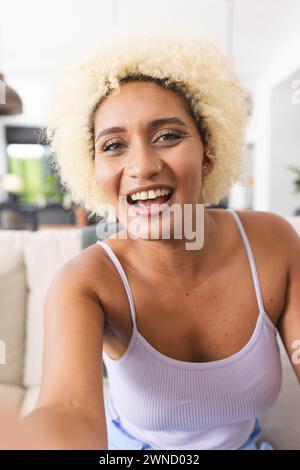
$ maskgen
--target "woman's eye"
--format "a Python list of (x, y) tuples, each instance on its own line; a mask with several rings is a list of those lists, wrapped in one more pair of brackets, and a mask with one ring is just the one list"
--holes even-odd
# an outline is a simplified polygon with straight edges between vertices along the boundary
[(117, 150), (118, 148), (119, 147), (115, 147), (113, 146), (123, 145), (119, 142), (112, 142), (114, 143), (104, 145), (103, 148), (103, 152), (109, 151), (112, 150)]
[[(181, 137), (181, 135), (172, 132), (168, 132), (160, 135), (157, 140), (160, 139), (164, 140), (163, 141), (180, 139)], [(119, 146), (123, 146), (121, 142), (113, 142), (109, 144), (107, 142), (103, 147), (102, 151), (105, 152), (117, 150), (121, 149), (120, 148)]]
[(158, 139), (162, 139), (160, 138), (165, 137), (167, 138), (162, 140), (175, 140), (180, 138), (181, 136), (178, 134), (169, 132), (167, 133), (161, 134)]

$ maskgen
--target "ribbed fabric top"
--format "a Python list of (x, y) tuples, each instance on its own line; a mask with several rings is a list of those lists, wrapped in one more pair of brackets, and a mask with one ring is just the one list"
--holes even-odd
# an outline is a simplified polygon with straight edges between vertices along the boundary
[(250, 339), (244, 347), (236, 353), (224, 359), (208, 362), (187, 362), (168, 357), (155, 349), (137, 330), (135, 307), (134, 301), (127, 277), (119, 260), (109, 245), (103, 241), (98, 241), (114, 264), (122, 279), (128, 298), (133, 326), (132, 334), (127, 350), (120, 359), (112, 359), (103, 350), (103, 358), (107, 371), (111, 401), (114, 409), (124, 428), (136, 438), (148, 443), (155, 449), (239, 449), (252, 432), (256, 418), (264, 414), (272, 405), (279, 395), (282, 379), (282, 372), (279, 347), (277, 341), (277, 330), (264, 308), (260, 285), (252, 250), (247, 236), (239, 217), (234, 210), (229, 208), (236, 222), (247, 252), (256, 294), (259, 311), (255, 328)]

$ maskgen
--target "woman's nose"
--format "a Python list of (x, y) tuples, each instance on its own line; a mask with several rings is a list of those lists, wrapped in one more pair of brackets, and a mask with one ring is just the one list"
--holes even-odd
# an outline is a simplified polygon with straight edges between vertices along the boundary
[(152, 174), (159, 173), (161, 171), (163, 164), (160, 158), (144, 144), (137, 144), (131, 152), (128, 162), (126, 166), (126, 172), (128, 176), (135, 177), (142, 179), (148, 179)]

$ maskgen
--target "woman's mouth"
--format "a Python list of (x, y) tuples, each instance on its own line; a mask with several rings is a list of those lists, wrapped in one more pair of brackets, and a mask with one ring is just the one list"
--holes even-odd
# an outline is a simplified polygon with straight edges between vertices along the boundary
[(131, 208), (133, 208), (136, 214), (141, 215), (145, 215), (156, 214), (164, 210), (171, 205), (170, 201), (171, 201), (174, 191), (169, 189), (162, 189), (160, 190), (151, 190), (147, 192), (136, 193), (131, 195), (127, 195), (127, 201)]

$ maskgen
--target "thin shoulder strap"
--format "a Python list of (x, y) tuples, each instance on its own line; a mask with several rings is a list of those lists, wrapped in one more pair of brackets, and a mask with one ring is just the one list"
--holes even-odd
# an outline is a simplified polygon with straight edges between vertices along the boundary
[(116, 255), (112, 249), (108, 244), (103, 241), (97, 240), (97, 244), (99, 244), (104, 249), (111, 260), (115, 266), (120, 275), (122, 281), (125, 288), (129, 303), (131, 315), (133, 323), (133, 326), (136, 330), (136, 316), (133, 296), (131, 290), (127, 277), (123, 268), (119, 260)]
[(242, 223), (237, 213), (231, 208), (227, 208), (232, 214), (236, 222), (245, 246), (249, 261), (256, 294), (256, 296), (259, 308), (259, 311), (264, 311), (264, 307), (260, 284), (257, 272), (257, 270), (252, 249), (249, 240)]

